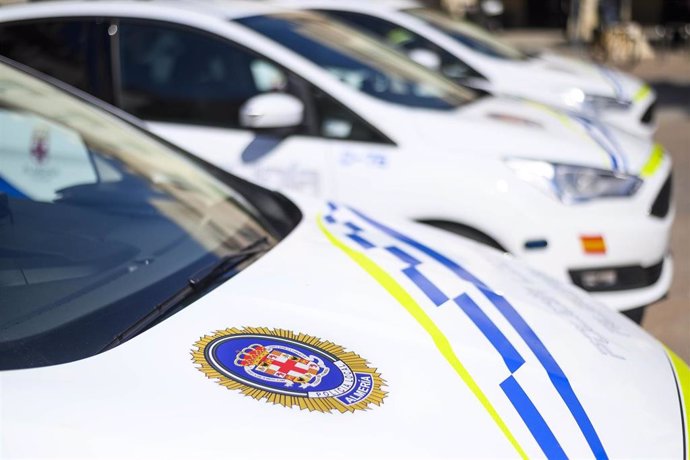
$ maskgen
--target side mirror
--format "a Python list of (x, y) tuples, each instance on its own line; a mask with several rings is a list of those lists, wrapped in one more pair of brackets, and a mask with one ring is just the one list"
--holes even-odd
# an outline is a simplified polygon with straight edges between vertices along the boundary
[(432, 51), (425, 49), (419, 48), (415, 48), (408, 52), (408, 57), (412, 60), (421, 65), (435, 71), (440, 71), (442, 64), (441, 57), (436, 53)]
[(292, 95), (281, 93), (268, 93), (255, 96), (251, 98), (242, 105), (239, 112), (239, 118), (240, 126), (251, 129), (290, 128), (300, 125), (304, 119), (304, 105), (301, 100)]

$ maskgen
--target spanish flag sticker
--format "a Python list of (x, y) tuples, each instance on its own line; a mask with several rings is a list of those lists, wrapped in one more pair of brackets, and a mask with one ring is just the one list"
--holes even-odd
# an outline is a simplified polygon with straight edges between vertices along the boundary
[(606, 254), (606, 246), (604, 238), (600, 235), (593, 235), (591, 236), (582, 236), (580, 237), (583, 249), (586, 254)]

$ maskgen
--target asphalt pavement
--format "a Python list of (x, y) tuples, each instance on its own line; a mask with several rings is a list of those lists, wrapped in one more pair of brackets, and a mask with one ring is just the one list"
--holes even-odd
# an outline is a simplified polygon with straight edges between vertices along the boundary
[[(669, 150), (674, 161), (674, 195), (677, 214), (673, 229), (671, 248), (675, 263), (675, 277), (668, 297), (650, 307), (643, 323), (643, 328), (659, 339), (690, 364), (690, 46), (683, 49), (669, 50), (657, 50), (657, 56), (652, 60), (644, 61), (628, 71), (646, 80), (658, 92), (658, 110), (657, 114), (658, 128), (656, 139)], [(565, 53), (577, 55), (584, 53), (566, 46), (559, 31), (522, 31), (503, 32), (504, 39), (524, 49), (535, 50), (547, 47)]]

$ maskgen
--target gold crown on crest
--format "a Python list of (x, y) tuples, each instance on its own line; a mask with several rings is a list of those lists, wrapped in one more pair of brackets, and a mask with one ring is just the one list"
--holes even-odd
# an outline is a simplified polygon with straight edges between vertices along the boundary
[(245, 348), (237, 354), (234, 363), (239, 366), (254, 366), (260, 363), (270, 352), (267, 348), (259, 344), (254, 344)]

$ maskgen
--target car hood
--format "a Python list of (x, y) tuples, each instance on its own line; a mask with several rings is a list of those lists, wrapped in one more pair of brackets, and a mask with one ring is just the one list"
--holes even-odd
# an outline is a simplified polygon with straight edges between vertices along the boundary
[(645, 85), (641, 80), (609, 67), (594, 64), (586, 61), (564, 56), (549, 52), (545, 52), (529, 61), (530, 72), (538, 78), (552, 90), (564, 92), (572, 88), (579, 88), (588, 94), (612, 97), (622, 100), (633, 101), (636, 95)]
[[(656, 149), (651, 139), (642, 138), (578, 113), (561, 111), (540, 103), (518, 98), (486, 96), (453, 112), (439, 112), (425, 111), (423, 122), (421, 117), (410, 117), (405, 132), (420, 136), (425, 144), (434, 143), (440, 151), (447, 151), (449, 145), (458, 145), (458, 140), (465, 151), (503, 158), (512, 157), (539, 159), (567, 164), (588, 166), (639, 175)], [(397, 123), (406, 123), (403, 118)]]
[[(416, 458), (548, 456), (596, 457), (681, 457), (683, 453), (683, 423), (676, 378), (688, 369), (679, 361), (671, 362), (666, 349), (631, 322), (595, 302), (579, 290), (556, 283), (506, 256), (449, 234), (410, 223), (390, 223), (333, 202), (314, 213), (305, 209), (303, 221), (283, 242), (239, 274), (172, 317), (114, 349), (77, 362), (51, 367), (3, 372), (1, 376), (2, 457), (160, 457), (304, 458), (305, 454), (329, 458)], [(359, 393), (326, 392), (327, 378), (314, 385), (308, 398), (295, 398), (256, 389), (257, 376), (239, 383), (218, 370), (212, 354), (203, 354), (214, 341), (234, 334), (267, 337), (314, 349), (321, 357), (333, 355), (352, 370)], [(258, 348), (229, 348), (237, 363)]]

